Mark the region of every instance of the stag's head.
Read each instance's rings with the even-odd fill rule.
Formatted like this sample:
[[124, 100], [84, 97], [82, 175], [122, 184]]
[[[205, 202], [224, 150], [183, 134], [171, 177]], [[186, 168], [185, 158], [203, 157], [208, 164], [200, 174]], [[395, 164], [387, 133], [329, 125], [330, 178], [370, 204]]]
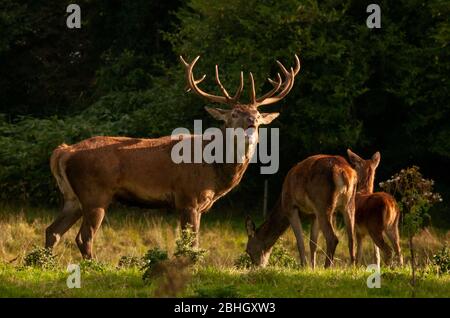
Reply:
[[270, 124], [280, 113], [269, 113], [259, 112], [258, 107], [278, 102], [286, 96], [292, 88], [294, 83], [294, 78], [298, 73], [300, 69], [300, 62], [296, 54], [295, 56], [296, 64], [295, 68], [288, 70], [278, 61], [277, 62], [284, 76], [284, 81], [278, 72], [276, 80], [267, 79], [273, 85], [273, 89], [260, 97], [256, 97], [255, 85], [252, 73], [249, 74], [251, 87], [250, 94], [251, 101], [247, 104], [240, 103], [239, 99], [243, 90], [244, 83], [243, 72], [240, 73], [240, 84], [234, 96], [230, 96], [220, 80], [218, 66], [215, 67], [215, 80], [221, 91], [223, 96], [214, 95], [205, 92], [198, 87], [198, 84], [204, 80], [206, 75], [196, 80], [193, 74], [193, 69], [200, 56], [198, 56], [189, 64], [180, 56], [181, 61], [185, 67], [186, 71], [186, 77], [188, 89], [211, 102], [226, 104], [230, 107], [226, 109], [205, 107], [206, 111], [214, 118], [224, 122], [226, 127], [233, 128], [240, 128], [245, 131], [246, 141], [251, 138], [257, 140], [258, 129], [259, 125]]
[[265, 267], [268, 263], [272, 248], [266, 248], [265, 244], [262, 240], [257, 237], [256, 232], [256, 227], [253, 221], [247, 216], [246, 221], [246, 228], [248, 236], [248, 240], [246, 250], [247, 253], [250, 257], [253, 264], [260, 266]]
[[349, 149], [347, 149], [347, 153], [349, 158], [350, 163], [357, 173], [358, 179], [357, 191], [364, 193], [372, 193], [375, 177], [375, 171], [379, 164], [380, 160], [380, 153], [376, 152], [371, 159], [365, 160], [353, 152]]

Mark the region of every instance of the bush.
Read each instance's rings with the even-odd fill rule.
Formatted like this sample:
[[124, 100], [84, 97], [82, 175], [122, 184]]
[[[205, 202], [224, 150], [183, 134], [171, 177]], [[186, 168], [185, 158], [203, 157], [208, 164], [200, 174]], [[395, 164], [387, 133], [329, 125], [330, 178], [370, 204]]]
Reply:
[[297, 262], [294, 257], [290, 255], [286, 248], [283, 246], [281, 242], [274, 246], [272, 253], [269, 260], [269, 266], [279, 267], [286, 268], [297, 268], [298, 266]]
[[203, 260], [207, 252], [205, 249], [194, 248], [193, 243], [195, 242], [196, 236], [190, 227], [186, 227], [188, 228], [181, 230], [181, 235], [176, 241], [176, 249], [174, 255], [178, 257], [179, 256], [185, 256], [191, 259], [195, 263], [199, 262], [199, 261]]
[[118, 269], [129, 268], [142, 268], [145, 264], [144, 258], [140, 258], [135, 256], [122, 256], [119, 260], [117, 267]]
[[42, 247], [34, 246], [30, 253], [27, 254], [24, 259], [24, 266], [30, 267], [34, 267], [44, 269], [52, 269], [56, 267], [56, 262], [55, 257], [52, 252], [51, 249], [47, 249]]
[[433, 264], [437, 269], [437, 271], [441, 274], [443, 274], [450, 273], [450, 249], [448, 246], [444, 246], [439, 252], [434, 255], [433, 254], [433, 258], [432, 262]]
[[163, 261], [168, 260], [168, 252], [157, 247], [156, 247], [152, 249], [151, 249], [146, 253], [142, 259], [143, 264], [145, 264], [140, 268], [144, 270], [143, 277], [143, 281], [147, 281], [151, 278], [152, 270], [154, 269], [155, 265]]
[[104, 272], [106, 269], [106, 265], [101, 262], [98, 261], [93, 259], [85, 259], [80, 262], [80, 270], [84, 272]]
[[[298, 268], [297, 260], [292, 256], [291, 256], [287, 250], [283, 245], [283, 240], [279, 240], [274, 246], [269, 259], [268, 266], [272, 267], [293, 268]], [[239, 269], [248, 269], [254, 266], [248, 254], [244, 253], [238, 257], [234, 263], [235, 267]]]

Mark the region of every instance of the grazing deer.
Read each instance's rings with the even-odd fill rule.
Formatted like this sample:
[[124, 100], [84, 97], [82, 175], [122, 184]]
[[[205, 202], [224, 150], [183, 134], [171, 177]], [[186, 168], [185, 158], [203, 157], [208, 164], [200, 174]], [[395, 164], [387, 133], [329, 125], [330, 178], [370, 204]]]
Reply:
[[355, 262], [354, 247], [354, 215], [355, 207], [354, 203], [357, 179], [356, 173], [344, 158], [340, 156], [322, 155], [316, 155], [307, 158], [296, 165], [289, 171], [284, 181], [280, 198], [266, 221], [257, 230], [253, 222], [248, 218], [246, 222], [248, 241], [246, 250], [255, 264], [265, 266], [268, 261], [271, 250], [276, 241], [290, 225], [294, 232], [302, 266], [307, 265], [303, 240], [303, 232], [299, 214], [312, 215], [314, 219], [311, 230], [310, 237], [311, 267], [315, 269], [316, 257], [316, 252], [319, 229], [324, 233], [327, 245], [325, 267], [329, 267], [332, 263], [338, 241], [334, 227], [334, 215], [337, 210], [343, 214], [346, 226], [348, 238], [348, 245], [351, 263]]
[[385, 192], [377, 192], [373, 193], [375, 173], [380, 161], [380, 153], [376, 152], [370, 160], [364, 160], [349, 149], [347, 151], [350, 162], [357, 172], [358, 178], [358, 182], [356, 198], [356, 222], [357, 262], [361, 264], [362, 256], [362, 240], [368, 233], [375, 244], [375, 254], [377, 265], [380, 266], [380, 256], [379, 249], [383, 250], [386, 264], [390, 264], [392, 257], [392, 249], [385, 241], [382, 234], [385, 233], [393, 245], [400, 264], [403, 265], [403, 259], [400, 246], [399, 225], [400, 213], [395, 199], [389, 194]]
[[269, 80], [275, 87], [260, 98], [256, 97], [254, 80], [250, 72], [251, 94], [251, 103], [242, 104], [238, 101], [243, 89], [243, 72], [240, 73], [240, 84], [235, 95], [231, 97], [221, 83], [216, 65], [216, 81], [224, 96], [212, 95], [201, 90], [198, 85], [205, 77], [195, 80], [193, 73], [193, 69], [199, 57], [188, 63], [180, 56], [184, 66], [188, 88], [200, 96], [212, 102], [227, 104], [232, 109], [204, 108], [211, 116], [224, 122], [223, 132], [227, 128], [240, 128], [246, 131], [245, 142], [245, 158], [238, 163], [174, 163], [171, 157], [172, 147], [182, 139], [195, 142], [199, 139], [203, 149], [208, 143], [199, 135], [190, 134], [179, 136], [178, 140], [172, 136], [150, 139], [99, 136], [87, 139], [70, 146], [64, 144], [58, 147], [51, 156], [51, 170], [64, 197], [64, 206], [61, 214], [46, 230], [46, 248], [53, 248], [64, 234], [79, 218], [83, 217], [82, 224], [75, 240], [84, 258], [92, 258], [92, 253], [94, 236], [101, 224], [107, 209], [113, 199], [142, 203], [152, 207], [166, 207], [176, 209], [180, 215], [182, 229], [190, 224], [197, 236], [194, 246], [198, 246], [198, 236], [201, 215], [210, 209], [214, 202], [238, 185], [249, 163], [258, 139], [258, 125], [270, 124], [280, 113], [259, 113], [258, 107], [278, 102], [287, 95], [293, 86], [295, 77], [300, 69], [300, 60], [295, 56], [296, 66], [288, 71], [281, 63], [277, 62], [284, 76], [284, 81], [278, 73], [278, 81]]

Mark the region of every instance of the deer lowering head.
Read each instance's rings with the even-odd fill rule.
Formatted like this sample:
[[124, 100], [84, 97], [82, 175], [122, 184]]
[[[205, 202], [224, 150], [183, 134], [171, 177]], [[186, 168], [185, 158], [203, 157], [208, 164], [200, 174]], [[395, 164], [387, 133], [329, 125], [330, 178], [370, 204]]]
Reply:
[[367, 194], [373, 193], [375, 174], [376, 168], [378, 167], [380, 160], [380, 153], [376, 152], [371, 159], [365, 160], [353, 152], [349, 149], [347, 149], [347, 153], [351, 164], [357, 173], [358, 179], [357, 192]]
[[258, 126], [268, 124], [278, 117], [279, 113], [262, 113], [257, 109], [261, 106], [272, 104], [277, 102], [284, 98], [290, 91], [294, 84], [294, 79], [300, 69], [300, 63], [299, 58], [295, 55], [296, 64], [295, 68], [286, 69], [281, 62], [277, 62], [284, 76], [284, 81], [279, 73], [277, 75], [277, 80], [268, 79], [273, 86], [272, 89], [261, 97], [256, 97], [256, 93], [254, 79], [252, 73], [249, 74], [251, 87], [250, 94], [251, 103], [245, 104], [240, 103], [239, 99], [243, 90], [244, 83], [243, 72], [240, 73], [240, 84], [234, 96], [230, 96], [228, 92], [222, 84], [220, 80], [218, 66], [215, 67], [215, 80], [221, 91], [224, 96], [219, 96], [208, 93], [199, 88], [198, 84], [205, 80], [206, 74], [199, 79], [195, 79], [193, 73], [193, 69], [199, 58], [198, 55], [191, 63], [187, 63], [180, 55], [180, 60], [184, 64], [186, 71], [186, 78], [189, 90], [206, 99], [211, 102], [219, 103], [228, 105], [229, 109], [205, 107], [206, 111], [214, 118], [224, 122], [226, 128], [240, 128], [245, 131], [246, 143], [251, 140], [258, 141]]

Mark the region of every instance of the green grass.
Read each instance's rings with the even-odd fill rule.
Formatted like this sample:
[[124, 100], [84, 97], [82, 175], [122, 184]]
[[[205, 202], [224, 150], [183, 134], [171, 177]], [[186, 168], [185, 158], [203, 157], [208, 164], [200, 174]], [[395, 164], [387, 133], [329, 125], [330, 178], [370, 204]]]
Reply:
[[[57, 268], [45, 270], [23, 266], [25, 257], [35, 245], [43, 246], [45, 228], [56, 215], [57, 211], [37, 208], [18, 208], [5, 206], [0, 208], [0, 297], [147, 297], [162, 296], [199, 297], [412, 297], [410, 282], [411, 276], [409, 266], [395, 269], [382, 269], [381, 289], [369, 289], [365, 283], [371, 273], [365, 271], [365, 267], [352, 268], [347, 266], [348, 255], [344, 230], [337, 231], [340, 241], [336, 254], [336, 268], [324, 270], [274, 268], [258, 269], [235, 269], [234, 261], [244, 252], [247, 239], [241, 216], [230, 217], [216, 212], [204, 216], [201, 231], [201, 247], [209, 250], [202, 263], [186, 269], [185, 273], [179, 268], [169, 269], [149, 284], [142, 280], [142, 271], [137, 268], [116, 269], [121, 256], [142, 257], [150, 248], [159, 247], [173, 255], [178, 231], [178, 222], [175, 214], [153, 213], [137, 209], [116, 209], [109, 213], [96, 238], [94, 247], [97, 259], [104, 267], [89, 267], [81, 272], [81, 289], [69, 289], [66, 284], [69, 274], [66, 270], [67, 264], [81, 264], [81, 258], [74, 241], [79, 224], [73, 227], [63, 238], [55, 250]], [[450, 297], [450, 274], [439, 276], [430, 270], [429, 262], [433, 254], [449, 241], [449, 232], [430, 230], [420, 234], [415, 241], [420, 264], [415, 297]], [[294, 237], [290, 229], [283, 237], [282, 244], [289, 254], [298, 259]], [[366, 241], [364, 255], [366, 263], [372, 263], [372, 246]], [[406, 242], [402, 241], [402, 245], [406, 262], [409, 260]], [[319, 249], [318, 262], [323, 265], [324, 256]], [[319, 242], [323, 249], [325, 244], [322, 237]], [[164, 280], [174, 283], [164, 285]]]
[[[209, 266], [196, 268], [186, 287], [178, 296], [185, 297], [411, 297], [412, 291], [410, 284], [410, 273], [408, 269], [400, 269], [383, 271], [381, 279], [381, 288], [367, 288], [366, 281], [370, 274], [362, 268], [357, 269], [307, 270], [300, 270], [273, 268], [249, 270], [221, 269]], [[109, 268], [102, 272], [81, 273], [81, 288], [69, 289], [66, 284], [68, 273], [61, 270], [52, 271], [29, 268], [20, 270], [10, 265], [1, 265], [0, 270], [0, 296], [5, 297], [153, 297], [157, 282], [149, 285], [144, 283], [142, 279], [142, 272], [137, 269], [121, 269]], [[440, 276], [433, 274], [419, 277], [416, 289], [416, 297], [450, 297], [450, 275]]]

